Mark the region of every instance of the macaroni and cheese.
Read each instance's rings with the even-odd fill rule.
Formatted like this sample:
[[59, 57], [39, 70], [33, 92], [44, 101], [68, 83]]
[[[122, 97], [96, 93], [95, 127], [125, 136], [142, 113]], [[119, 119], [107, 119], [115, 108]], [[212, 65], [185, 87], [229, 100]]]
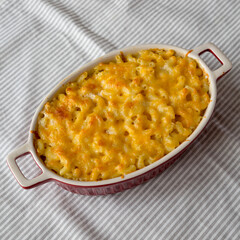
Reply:
[[117, 56], [115, 62], [101, 63], [91, 71], [82, 73], [75, 82], [69, 82], [61, 93], [57, 94], [53, 99], [45, 104], [38, 117], [37, 134], [35, 145], [38, 155], [49, 169], [66, 178], [83, 181], [97, 181], [122, 176], [142, 168], [156, 161], [179, 146], [194, 130], [201, 120], [209, 102], [209, 88], [208, 77], [201, 69], [196, 61], [186, 56], [179, 56], [173, 50], [155, 49], [141, 50], [135, 54], [123, 55], [123, 53]]

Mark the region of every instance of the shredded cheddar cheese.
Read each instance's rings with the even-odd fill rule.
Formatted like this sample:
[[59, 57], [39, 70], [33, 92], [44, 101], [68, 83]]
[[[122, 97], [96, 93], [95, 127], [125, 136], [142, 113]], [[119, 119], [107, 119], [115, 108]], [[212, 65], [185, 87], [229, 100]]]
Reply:
[[84, 72], [73, 82], [67, 84], [63, 92], [58, 94], [50, 101], [45, 104], [38, 118], [37, 137], [35, 143], [38, 154], [49, 169], [66, 178], [83, 181], [94, 181], [120, 177], [144, 167], [158, 160], [184, 142], [199, 124], [209, 103], [209, 86], [207, 77], [198, 65], [196, 61], [186, 56], [182, 57], [175, 54], [174, 50], [150, 49], [141, 51], [134, 55], [118, 55], [115, 62], [101, 63], [88, 73]]

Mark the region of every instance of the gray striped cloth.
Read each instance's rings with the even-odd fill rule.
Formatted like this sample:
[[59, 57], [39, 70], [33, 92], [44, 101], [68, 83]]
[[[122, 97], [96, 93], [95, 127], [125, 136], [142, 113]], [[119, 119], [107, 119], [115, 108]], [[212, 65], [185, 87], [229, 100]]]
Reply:
[[[0, 0], [0, 104], [1, 108], [0, 125], [0, 155], [1, 159], [0, 178], [0, 240], [21, 239], [85, 239], [89, 240], [158, 239], [221, 239], [225, 240], [240, 239], [240, 85], [240, 1], [230, 1], [205, 0], [197, 1], [151, 1], [121, 1], [117, 0], [107, 1], [50, 1]], [[144, 43], [163, 43], [176, 45], [188, 49], [209, 41], [214, 43], [233, 61], [233, 70], [217, 82], [218, 94], [216, 110], [210, 123], [197, 141], [182, 155], [180, 160], [157, 177], [133, 189], [113, 195], [101, 196], [84, 196], [73, 194], [62, 189], [52, 182], [40, 186], [30, 190], [24, 190], [17, 183], [6, 164], [6, 156], [13, 149], [27, 141], [30, 122], [35, 110], [45, 95], [62, 79], [85, 63], [112, 50], [126, 46]], [[19, 159], [19, 166], [27, 177], [35, 177], [39, 171], [31, 157], [27, 156]], [[218, 66], [214, 57], [209, 54], [202, 56], [212, 68]]]

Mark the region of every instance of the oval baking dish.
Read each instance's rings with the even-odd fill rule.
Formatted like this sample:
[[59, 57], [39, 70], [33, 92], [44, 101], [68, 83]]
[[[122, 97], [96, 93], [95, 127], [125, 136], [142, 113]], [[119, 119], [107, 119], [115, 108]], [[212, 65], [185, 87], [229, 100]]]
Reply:
[[[116, 193], [130, 188], [140, 184], [150, 179], [166, 169], [168, 167], [177, 160], [178, 156], [193, 142], [209, 121], [215, 107], [217, 90], [216, 89], [216, 81], [231, 69], [232, 65], [226, 56], [212, 43], [208, 43], [197, 47], [189, 51], [172, 45], [154, 44], [131, 46], [111, 52], [90, 62], [71, 74], [56, 86], [43, 101], [37, 109], [32, 120], [30, 131], [27, 143], [21, 146], [10, 153], [7, 158], [7, 162], [13, 174], [21, 186], [26, 189], [31, 188], [43, 183], [50, 181], [54, 181], [63, 188], [69, 191], [80, 194], [89, 195], [100, 195]], [[128, 174], [124, 176], [124, 178], [119, 177], [100, 181], [77, 181], [64, 178], [49, 170], [38, 156], [34, 146], [34, 132], [36, 128], [37, 120], [39, 113], [42, 109], [45, 103], [50, 100], [61, 87], [68, 82], [74, 80], [82, 73], [91, 69], [101, 62], [111, 62], [117, 54], [121, 51], [125, 54], [133, 54], [141, 50], [154, 48], [165, 49], [165, 50], [172, 49], [179, 55], [183, 56], [187, 55], [197, 61], [200, 67], [209, 77], [209, 91], [211, 100], [206, 110], [203, 118], [196, 129], [194, 131], [187, 139], [175, 149], [157, 161], [143, 168]], [[17, 158], [29, 152], [42, 172], [40, 175], [32, 179], [26, 179], [20, 170], [16, 162]], [[211, 71], [206, 64], [199, 56], [205, 51], [210, 51], [219, 61], [223, 65], [216, 70]]]

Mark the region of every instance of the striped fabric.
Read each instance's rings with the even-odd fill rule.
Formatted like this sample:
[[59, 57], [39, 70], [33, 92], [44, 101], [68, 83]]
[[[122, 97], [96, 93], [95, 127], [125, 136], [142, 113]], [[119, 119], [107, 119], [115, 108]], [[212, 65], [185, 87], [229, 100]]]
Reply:
[[[1, 108], [0, 127], [0, 154], [1, 158], [0, 179], [0, 240], [19, 239], [84, 239], [90, 240], [149, 239], [221, 239], [225, 240], [240, 239], [240, 84], [240, 1], [209, 0], [189, 1], [184, 0], [176, 1], [169, 0], [165, 1], [130, 1], [124, 0], [98, 1], [49, 1], [1, 0], [0, 5], [0, 104]], [[157, 177], [133, 189], [113, 195], [101, 196], [81, 196], [65, 191], [53, 183], [47, 183], [31, 190], [24, 190], [17, 183], [6, 164], [6, 156], [10, 151], [26, 142], [31, 119], [37, 106], [46, 94], [63, 78], [83, 64], [114, 49], [142, 43], [161, 43], [172, 44], [189, 49], [209, 41], [214, 43], [233, 61], [233, 70], [217, 82], [218, 94], [216, 110], [212, 120], [198, 140], [182, 155], [181, 160]], [[35, 177], [39, 171], [30, 156], [20, 158], [18, 162], [26, 177]], [[216, 60], [208, 55], [205, 58], [211, 67], [217, 67]]]

